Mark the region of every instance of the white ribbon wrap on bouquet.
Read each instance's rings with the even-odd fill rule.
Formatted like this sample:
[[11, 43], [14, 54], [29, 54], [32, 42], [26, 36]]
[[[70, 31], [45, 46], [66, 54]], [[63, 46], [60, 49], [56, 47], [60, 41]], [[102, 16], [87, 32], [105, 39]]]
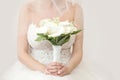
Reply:
[[53, 47], [53, 62], [59, 62], [60, 61], [61, 49], [62, 46], [58, 46], [52, 45]]

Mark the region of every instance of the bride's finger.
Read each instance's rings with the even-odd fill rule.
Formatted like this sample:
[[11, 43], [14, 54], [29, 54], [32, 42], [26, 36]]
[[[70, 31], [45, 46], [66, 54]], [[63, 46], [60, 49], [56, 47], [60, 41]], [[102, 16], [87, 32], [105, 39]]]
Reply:
[[64, 66], [63, 63], [57, 63], [57, 66]]
[[51, 62], [53, 63], [49, 63], [49, 65], [56, 66], [57, 64], [57, 62]]
[[59, 70], [63, 68], [65, 66], [57, 66], [58, 71]]
[[53, 66], [49, 65], [48, 67], [47, 65], [47, 69], [57, 69], [57, 66]]
[[50, 73], [57, 73], [58, 71], [58, 69], [52, 69], [48, 70]]
[[63, 68], [65, 66], [61, 63], [57, 63], [57, 65], [56, 65], [55, 61], [54, 63], [50, 63], [47, 65], [47, 69], [50, 70], [58, 69], [59, 70]]
[[62, 69], [58, 71], [58, 73], [59, 75], [65, 72], [65, 68], [62, 68]]
[[65, 74], [65, 72], [63, 72], [63, 73], [59, 75], [59, 76], [63, 77]]
[[47, 69], [43, 72], [46, 74], [51, 74]]

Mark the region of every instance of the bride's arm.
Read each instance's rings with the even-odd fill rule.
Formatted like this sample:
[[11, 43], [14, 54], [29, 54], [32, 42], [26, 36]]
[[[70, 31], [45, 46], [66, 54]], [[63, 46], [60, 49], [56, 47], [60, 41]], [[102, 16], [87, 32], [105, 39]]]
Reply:
[[28, 50], [29, 50], [29, 46], [27, 40], [27, 32], [28, 26], [30, 22], [30, 13], [26, 7], [22, 8], [22, 10], [20, 12], [19, 18], [18, 29], [18, 33], [17, 38], [18, 36], [17, 40], [17, 44], [18, 54], [18, 59], [25, 65], [31, 69], [34, 70], [42, 71], [42, 73], [45, 69], [45, 66], [34, 59], [32, 57], [29, 53]]
[[[61, 76], [63, 76], [69, 74], [74, 70], [77, 65], [78, 67], [78, 63], [79, 65], [82, 59], [83, 51], [83, 31], [79, 33], [78, 33], [76, 37], [75, 42], [73, 45], [73, 49], [72, 53], [73, 53], [71, 58], [68, 64], [63, 67], [63, 68], [58, 71], [58, 75]], [[76, 24], [76, 27], [79, 29], [83, 29], [83, 15], [82, 8], [78, 5], [76, 5], [75, 10], [74, 20], [74, 24]]]
[[[69, 70], [73, 70], [79, 63], [80, 65], [81, 59], [82, 61], [83, 47], [83, 31], [82, 31], [77, 34], [75, 42], [73, 46], [73, 51], [72, 52], [73, 54], [71, 59], [67, 66], [71, 69]], [[83, 29], [83, 14], [82, 9], [80, 5], [76, 5], [75, 12], [74, 21], [74, 25], [75, 23], [78, 29]]]

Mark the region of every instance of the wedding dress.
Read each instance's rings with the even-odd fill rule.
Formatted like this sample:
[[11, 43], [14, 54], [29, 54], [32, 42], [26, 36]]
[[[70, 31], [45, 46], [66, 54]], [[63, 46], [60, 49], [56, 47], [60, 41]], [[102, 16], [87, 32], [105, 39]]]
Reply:
[[[3, 80], [99, 80], [98, 77], [97, 77], [86, 68], [82, 63], [77, 66], [70, 74], [62, 77], [58, 76], [47, 75], [39, 71], [34, 71], [30, 69], [23, 64], [18, 60], [17, 60], [15, 64], [9, 69], [7, 70], [3, 76]], [[30, 50], [29, 51], [31, 55], [33, 58], [41, 63], [46, 65], [47, 64], [51, 62], [52, 62], [53, 58], [52, 53], [52, 46], [50, 42], [46, 40], [45, 40], [41, 42], [39, 42], [35, 41], [36, 37], [37, 37], [36, 33], [38, 32], [38, 28], [33, 26], [33, 24], [30, 24], [28, 30], [27, 34], [28, 42], [30, 46]], [[68, 63], [71, 57], [72, 53], [72, 45], [74, 44], [76, 37], [75, 35], [72, 35], [69, 41], [62, 46], [60, 62], [64, 64], [64, 65]]]

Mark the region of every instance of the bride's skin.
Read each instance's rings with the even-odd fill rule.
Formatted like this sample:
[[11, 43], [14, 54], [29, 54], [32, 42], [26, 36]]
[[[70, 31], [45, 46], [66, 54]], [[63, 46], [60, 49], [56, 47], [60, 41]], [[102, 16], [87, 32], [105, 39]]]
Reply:
[[[19, 19], [18, 30], [18, 41], [17, 45], [18, 49], [18, 57], [20, 61], [32, 70], [40, 71], [46, 74], [61, 76], [64, 76], [71, 73], [77, 65], [81, 62], [83, 50], [83, 32], [78, 33], [77, 37], [76, 38], [75, 43], [73, 45], [73, 52], [72, 52], [73, 54], [71, 59], [67, 65], [63, 65], [62, 63], [54, 62], [52, 62], [47, 65], [45, 65], [37, 61], [30, 55], [28, 51], [29, 47], [29, 45], [27, 41], [27, 30], [30, 23], [31, 25], [31, 18], [34, 17], [30, 15], [34, 14], [35, 15], [34, 18], [36, 19], [33, 19], [36, 24], [41, 18], [42, 20], [42, 17], [40, 16], [46, 16], [46, 18], [48, 17], [52, 17], [56, 16], [56, 13], [52, 7], [50, 3], [50, 0], [43, 0], [43, 3], [42, 4], [45, 5], [46, 3], [44, 4], [44, 1], [47, 1], [48, 3], [48, 5], [43, 7], [46, 7], [46, 13], [43, 15], [44, 14], [39, 14], [39, 15], [34, 12], [30, 10], [28, 5], [25, 5], [22, 9], [20, 13]], [[75, 6], [75, 7], [71, 9], [74, 14], [74, 15], [71, 13], [69, 11], [64, 14], [61, 18], [61, 20], [67, 20], [65, 19], [72, 20], [73, 20], [76, 25], [77, 28], [82, 29], [83, 29], [83, 21], [82, 10], [80, 6], [76, 5]], [[39, 0], [35, 0], [33, 1], [37, 1]], [[59, 1], [61, 0], [57, 0]], [[51, 11], [52, 10], [54, 11]], [[76, 15], [78, 16], [75, 16]]]

